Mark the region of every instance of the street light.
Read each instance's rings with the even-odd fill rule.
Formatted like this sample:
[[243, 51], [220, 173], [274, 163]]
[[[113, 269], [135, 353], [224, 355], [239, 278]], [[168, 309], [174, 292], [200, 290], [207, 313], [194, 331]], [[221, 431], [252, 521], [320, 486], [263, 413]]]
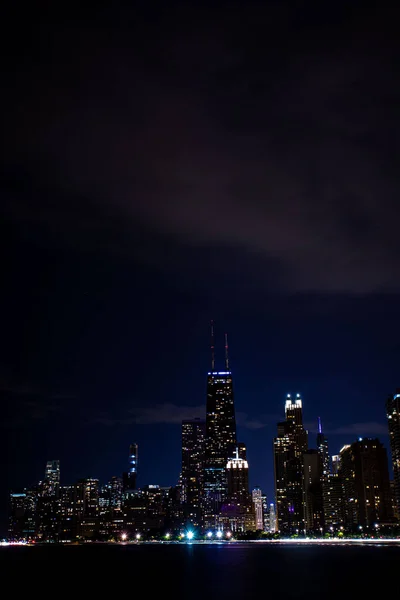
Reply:
[[213, 533], [210, 531], [207, 533], [207, 537], [209, 538], [212, 538]]
[[121, 539], [122, 541], [126, 541], [128, 536], [127, 535], [126, 533], [122, 533], [121, 535]]
[[218, 530], [216, 534], [217, 538], [221, 539], [220, 538], [222, 537], [222, 531], [220, 530]]
[[138, 532], [136, 535], [136, 540], [140, 540], [141, 536], [140, 532], [139, 534]]

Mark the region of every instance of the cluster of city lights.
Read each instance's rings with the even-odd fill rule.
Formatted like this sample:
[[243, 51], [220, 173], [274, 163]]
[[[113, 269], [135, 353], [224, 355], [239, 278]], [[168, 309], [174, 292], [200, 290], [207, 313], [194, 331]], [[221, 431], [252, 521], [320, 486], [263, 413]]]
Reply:
[[[217, 530], [216, 532], [210, 531], [207, 532], [206, 537], [210, 540], [215, 536], [219, 540], [223, 539], [224, 533], [222, 530]], [[195, 539], [195, 534], [191, 529], [185, 533], [181, 533], [179, 536], [179, 539], [182, 540], [186, 538], [189, 542]], [[121, 533], [121, 541], [125, 542], [128, 541], [128, 537], [127, 533]], [[229, 539], [232, 537], [232, 533], [228, 530], [225, 534], [225, 538]], [[167, 533], [164, 535], [164, 539], [168, 540], [172, 537], [170, 533]], [[140, 541], [141, 537], [141, 533], [137, 533], [135, 536], [136, 541]]]

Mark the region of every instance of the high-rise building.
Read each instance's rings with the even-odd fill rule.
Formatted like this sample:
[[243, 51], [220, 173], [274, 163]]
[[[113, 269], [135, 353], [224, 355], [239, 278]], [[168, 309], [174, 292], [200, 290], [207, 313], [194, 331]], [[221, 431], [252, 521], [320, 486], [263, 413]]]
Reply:
[[10, 493], [9, 502], [9, 523], [8, 532], [10, 540], [16, 540], [27, 539], [35, 537], [36, 531], [36, 498], [33, 492], [25, 489], [22, 493]]
[[274, 441], [274, 466], [275, 476], [276, 508], [279, 531], [288, 534], [304, 529], [303, 469], [303, 455], [307, 450], [308, 445], [307, 438], [307, 433], [303, 426], [302, 407], [302, 401], [299, 393], [294, 400], [288, 393], [285, 404], [285, 412], [286, 420], [278, 424], [278, 434]]
[[214, 344], [214, 334], [212, 325], [211, 335], [212, 370], [208, 373], [207, 384], [205, 454], [204, 477], [204, 494], [203, 499], [204, 522], [205, 526], [214, 528], [222, 503], [227, 498], [227, 484], [226, 469], [227, 463], [236, 445], [236, 425], [234, 401], [232, 373], [229, 367], [227, 335], [225, 338], [225, 371], [215, 371]]
[[273, 503], [270, 503], [269, 514], [269, 532], [274, 534], [277, 530], [277, 526], [276, 513], [275, 508]]
[[99, 495], [98, 480], [92, 478], [80, 479], [75, 486], [75, 512], [77, 523], [77, 527], [78, 535], [87, 538], [93, 537], [93, 535], [97, 532], [99, 524]]
[[45, 471], [45, 480], [48, 484], [47, 491], [49, 495], [58, 495], [58, 491], [60, 483], [60, 460], [51, 460], [47, 461]]
[[333, 455], [332, 458], [332, 474], [338, 474], [340, 461], [340, 455]]
[[183, 506], [184, 516], [186, 524], [191, 524], [195, 526], [201, 525], [202, 521], [203, 478], [204, 476], [204, 455], [205, 433], [205, 421], [200, 419], [193, 419], [182, 421], [182, 460], [181, 483], [181, 498]]
[[320, 460], [321, 468], [321, 476], [325, 479], [330, 472], [330, 462], [328, 446], [328, 441], [325, 435], [322, 430], [322, 426], [320, 417], [319, 416], [318, 421], [317, 446], [318, 452], [320, 456], [321, 462]]
[[270, 530], [270, 507], [268, 503], [268, 500], [267, 495], [263, 495], [262, 498], [263, 521], [263, 528], [264, 532], [269, 532]]
[[386, 409], [388, 422], [390, 442], [391, 454], [393, 473], [393, 480], [394, 494], [396, 506], [396, 513], [400, 516], [400, 389], [397, 389], [395, 394], [389, 396], [386, 403]]
[[129, 447], [129, 468], [128, 472], [123, 473], [123, 491], [131, 490], [135, 490], [137, 486], [137, 479], [138, 457], [138, 443], [132, 443]]
[[76, 485], [62, 485], [59, 489], [59, 535], [61, 541], [75, 539], [77, 534], [77, 524], [75, 507]]
[[255, 517], [256, 530], [264, 530], [263, 506], [263, 498], [262, 491], [260, 487], [255, 487], [252, 491], [252, 499], [254, 507]]
[[305, 530], [308, 532], [318, 532], [323, 526], [323, 510], [322, 487], [322, 482], [328, 476], [321, 477], [323, 469], [322, 462], [323, 459], [319, 450], [309, 450], [303, 454], [304, 478], [303, 485], [304, 501], [304, 518]]
[[344, 494], [342, 477], [336, 473], [333, 473], [328, 475], [323, 481], [323, 499], [324, 521], [324, 525], [326, 529], [330, 529], [332, 527], [336, 530], [344, 525]]
[[345, 517], [345, 524], [350, 529], [359, 526], [370, 526], [376, 523], [390, 521], [393, 516], [390, 498], [390, 490], [387, 451], [378, 439], [361, 438], [356, 442], [343, 448], [340, 453], [340, 467], [339, 472], [343, 481]]
[[227, 472], [228, 497], [230, 502], [243, 506], [247, 506], [249, 503], [249, 487], [248, 464], [247, 460], [242, 459], [238, 456], [240, 455], [237, 447], [233, 458], [229, 459], [226, 466]]
[[395, 519], [399, 520], [400, 516], [398, 510], [396, 500], [394, 480], [392, 479], [390, 482], [391, 502], [393, 515]]
[[233, 458], [229, 459], [226, 466], [227, 482], [227, 492], [225, 500], [221, 507], [219, 514], [216, 518], [216, 527], [238, 532], [241, 531], [255, 530], [255, 518], [253, 506], [249, 492], [248, 462], [239, 456], [239, 449], [237, 446]]

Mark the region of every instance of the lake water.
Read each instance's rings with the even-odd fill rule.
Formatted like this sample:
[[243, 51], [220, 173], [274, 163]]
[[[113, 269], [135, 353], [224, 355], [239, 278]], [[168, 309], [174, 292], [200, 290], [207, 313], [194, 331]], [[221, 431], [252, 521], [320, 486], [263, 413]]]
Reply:
[[140, 595], [142, 599], [181, 598], [195, 600], [265, 598], [292, 599], [384, 599], [386, 595], [398, 594], [400, 579], [400, 546], [347, 546], [231, 543], [222, 545], [161, 545], [157, 544], [62, 546], [40, 547], [0, 547], [0, 563], [3, 595], [9, 585], [9, 597], [25, 593], [43, 598], [56, 598], [71, 594], [68, 599], [81, 598], [135, 599]]

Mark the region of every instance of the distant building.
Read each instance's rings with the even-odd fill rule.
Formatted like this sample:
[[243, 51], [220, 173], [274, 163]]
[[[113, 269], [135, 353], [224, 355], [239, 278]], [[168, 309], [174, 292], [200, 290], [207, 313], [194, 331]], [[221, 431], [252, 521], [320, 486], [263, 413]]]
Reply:
[[325, 435], [322, 430], [321, 418], [318, 418], [317, 448], [320, 457], [321, 473], [321, 477], [326, 478], [330, 472], [330, 462], [328, 445], [328, 441]]
[[275, 508], [273, 503], [270, 503], [269, 516], [269, 532], [274, 534], [277, 530], [277, 522]]
[[348, 528], [359, 526], [370, 526], [376, 523], [390, 521], [393, 517], [391, 502], [387, 453], [379, 439], [361, 438], [356, 442], [340, 451], [340, 467], [339, 472], [343, 481], [345, 516], [345, 523]]
[[252, 499], [254, 507], [255, 517], [255, 522], [256, 530], [264, 530], [263, 506], [263, 497], [262, 493], [261, 488], [257, 487], [252, 490]]
[[204, 475], [204, 458], [205, 436], [205, 421], [200, 419], [193, 419], [182, 421], [182, 459], [181, 482], [181, 497], [183, 508], [185, 523], [195, 526], [200, 526], [202, 522], [203, 483]]
[[75, 487], [75, 515], [76, 513], [78, 535], [85, 538], [91, 538], [99, 531], [99, 484], [98, 479], [90, 478], [86, 478], [78, 481]]
[[138, 457], [138, 443], [132, 443], [129, 447], [129, 468], [128, 472], [123, 472], [123, 490], [135, 490], [137, 486]]
[[304, 507], [304, 529], [308, 532], [318, 532], [323, 526], [323, 513], [322, 482], [328, 476], [323, 474], [323, 463], [324, 456], [319, 450], [309, 450], [303, 454], [304, 480], [304, 497], [303, 501]]
[[332, 458], [332, 474], [338, 474], [340, 461], [340, 455], [333, 455]]
[[254, 511], [249, 492], [248, 461], [239, 457], [239, 450], [237, 446], [233, 457], [229, 459], [226, 466], [227, 480], [227, 500], [222, 506], [216, 525], [224, 529], [229, 529], [234, 532], [241, 532], [251, 530], [255, 530], [256, 526], [255, 521]]
[[48, 493], [51, 495], [58, 495], [58, 490], [60, 483], [60, 460], [51, 460], [47, 461], [45, 471], [45, 480], [48, 484]]
[[25, 490], [20, 493], [11, 492], [9, 498], [9, 520], [8, 535], [11, 540], [17, 540], [34, 538], [36, 534], [36, 506], [35, 495], [29, 490]]
[[390, 484], [391, 502], [393, 514], [395, 519], [399, 520], [400, 516], [398, 512], [397, 507], [395, 489], [395, 484], [394, 480], [390, 480]]
[[294, 400], [288, 393], [285, 404], [285, 412], [286, 420], [278, 424], [278, 434], [274, 441], [274, 460], [276, 507], [279, 530], [286, 535], [304, 529], [303, 468], [303, 455], [308, 446], [307, 433], [303, 426], [302, 401], [299, 393]]
[[77, 534], [77, 523], [75, 507], [76, 497], [76, 485], [61, 485], [59, 489], [59, 537], [60, 541], [72, 540], [76, 538]]
[[400, 511], [400, 389], [397, 389], [395, 394], [388, 397], [386, 404], [386, 408], [388, 423], [390, 443], [392, 464], [394, 479], [393, 487], [396, 506], [396, 512], [399, 519]]
[[266, 495], [263, 495], [262, 498], [263, 521], [263, 528], [264, 532], [269, 532], [270, 530], [270, 507], [268, 503], [268, 499]]
[[229, 459], [226, 466], [227, 472], [228, 496], [230, 502], [245, 506], [249, 506], [249, 483], [248, 464], [247, 460], [239, 458], [239, 452], [237, 447], [236, 449], [234, 457]]

